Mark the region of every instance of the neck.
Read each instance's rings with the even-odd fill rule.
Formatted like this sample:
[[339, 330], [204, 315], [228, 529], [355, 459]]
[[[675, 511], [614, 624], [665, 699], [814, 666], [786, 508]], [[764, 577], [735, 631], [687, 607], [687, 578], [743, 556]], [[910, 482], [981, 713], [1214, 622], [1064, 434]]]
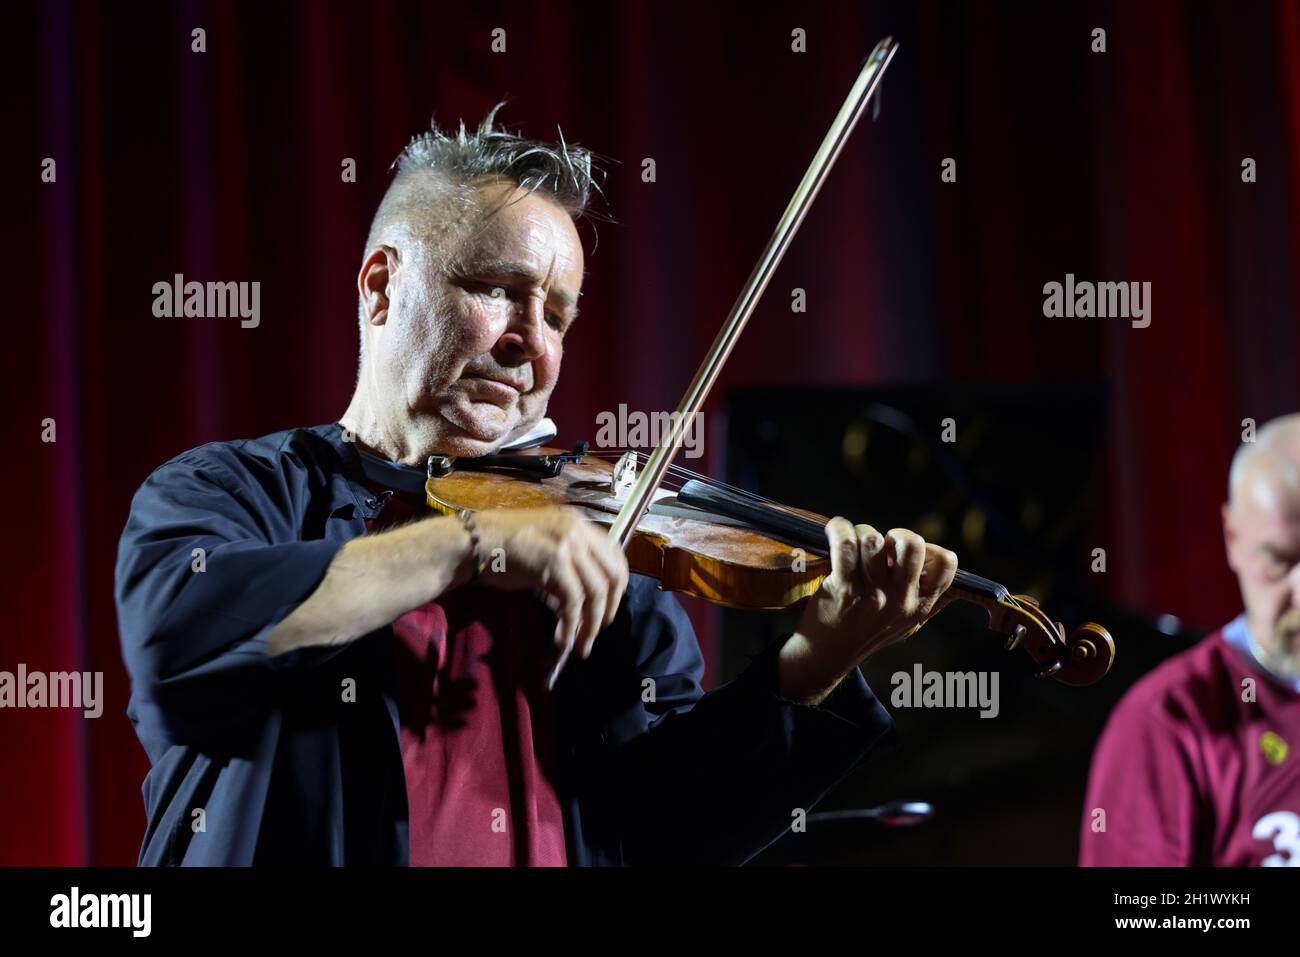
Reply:
[[367, 394], [365, 371], [345, 413], [338, 420], [340, 425], [350, 433], [351, 438], [360, 448], [394, 462], [412, 465], [420, 465], [421, 450], [416, 449], [408, 436], [399, 430], [393, 429], [387, 420], [379, 414], [378, 407]]

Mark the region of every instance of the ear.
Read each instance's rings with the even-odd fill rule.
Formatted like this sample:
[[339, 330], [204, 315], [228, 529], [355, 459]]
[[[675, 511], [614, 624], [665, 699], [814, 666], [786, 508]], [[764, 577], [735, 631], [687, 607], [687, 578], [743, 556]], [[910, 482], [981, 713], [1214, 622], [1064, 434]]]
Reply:
[[391, 285], [400, 262], [399, 254], [394, 247], [381, 244], [372, 249], [362, 264], [357, 280], [358, 288], [367, 322], [373, 325], [383, 325], [386, 321], [391, 293]]
[[1233, 525], [1231, 511], [1231, 504], [1226, 502], [1221, 505], [1221, 516], [1225, 548], [1228, 565], [1234, 572], [1238, 571], [1234, 558], [1234, 547], [1236, 540], [1236, 533]]

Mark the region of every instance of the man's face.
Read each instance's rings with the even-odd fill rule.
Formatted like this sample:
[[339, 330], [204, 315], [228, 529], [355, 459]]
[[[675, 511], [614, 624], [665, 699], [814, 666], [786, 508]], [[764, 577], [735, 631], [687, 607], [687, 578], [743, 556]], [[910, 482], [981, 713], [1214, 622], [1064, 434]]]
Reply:
[[580, 239], [568, 214], [550, 199], [498, 181], [476, 188], [480, 211], [496, 211], [451, 240], [444, 265], [424, 250], [401, 261], [391, 281], [387, 320], [372, 329], [367, 361], [374, 362], [377, 388], [383, 395], [387, 430], [402, 432], [408, 453], [421, 456], [435, 452], [456, 455], [486, 455], [542, 418], [560, 370], [565, 334], [576, 315], [585, 264]]
[[1235, 500], [1223, 507], [1224, 526], [1229, 564], [1236, 571], [1252, 636], [1268, 660], [1264, 663], [1286, 675], [1300, 677], [1300, 490], [1280, 473], [1275, 460], [1261, 459], [1244, 475]]

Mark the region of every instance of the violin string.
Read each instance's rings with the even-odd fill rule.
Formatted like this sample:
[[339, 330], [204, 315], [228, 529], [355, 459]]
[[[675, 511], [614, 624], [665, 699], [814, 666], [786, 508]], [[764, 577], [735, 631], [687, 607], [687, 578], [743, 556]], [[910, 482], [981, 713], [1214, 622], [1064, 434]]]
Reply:
[[[667, 471], [675, 479], [680, 476], [726, 491], [751, 502], [794, 514], [798, 514], [787, 506], [761, 495], [702, 474], [675, 464], [669, 464]], [[632, 452], [637, 458], [639, 464], [648, 459], [650, 454], [635, 449], [621, 448], [608, 448], [586, 453], [596, 458], [613, 460], [621, 457], [627, 452]], [[1023, 604], [1007, 589], [1007, 601], [1018, 610], [1025, 610]], [[675, 492], [684, 487], [684, 480], [680, 485], [671, 483], [666, 477], [661, 486]]]
[[660, 486], [674, 492], [682, 492], [685, 488], [686, 482], [693, 481], [711, 488], [724, 491], [733, 497], [758, 507], [788, 515], [807, 521], [811, 521], [807, 516], [783, 504], [766, 497], [712, 478], [682, 467], [669, 466], [668, 475], [662, 482]]
[[[669, 464], [667, 472], [675, 476], [682, 476], [713, 488], [724, 490], [742, 499], [792, 514], [799, 514], [787, 506], [754, 492], [729, 484], [678, 465]], [[638, 464], [649, 458], [648, 454], [634, 449], [610, 449], [587, 453], [601, 459], [618, 459], [626, 452], [630, 451], [638, 457]], [[668, 486], [679, 491], [680, 487]]]
[[[700, 474], [675, 464], [669, 464], [667, 472], [675, 476], [685, 476], [713, 487], [722, 488], [755, 501], [761, 501], [765, 503], [778, 504], [755, 493], [729, 485], [714, 478]], [[639, 465], [649, 458], [648, 454], [634, 449], [610, 449], [597, 452], [591, 452], [587, 454], [604, 459], [614, 459], [621, 458], [623, 454], [630, 451], [637, 457]]]

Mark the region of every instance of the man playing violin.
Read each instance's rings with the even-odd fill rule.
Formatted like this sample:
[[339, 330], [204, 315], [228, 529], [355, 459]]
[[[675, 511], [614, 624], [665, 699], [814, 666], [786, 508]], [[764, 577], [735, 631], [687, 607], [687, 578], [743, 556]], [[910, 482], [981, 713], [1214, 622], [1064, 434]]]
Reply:
[[1082, 830], [1080, 858], [1083, 865], [1136, 866], [1300, 866], [1300, 606], [1300, 417], [1299, 413], [1274, 420], [1260, 429], [1254, 442], [1242, 443], [1233, 460], [1222, 518], [1228, 563], [1237, 577], [1245, 612], [1192, 648], [1168, 660], [1132, 687], [1113, 713], [1094, 754]]
[[494, 110], [476, 131], [430, 132], [412, 141], [374, 218], [359, 275], [361, 354], [356, 392], [340, 422], [189, 450], [156, 470], [136, 494], [118, 554], [117, 593], [122, 641], [134, 688], [129, 713], [153, 764], [144, 787], [149, 822], [140, 858], [143, 864], [520, 864], [742, 863], [757, 854], [893, 733], [889, 717], [857, 670], [866, 656], [913, 633], [934, 612], [956, 569], [956, 556], [901, 528], [884, 533], [837, 518], [827, 525], [833, 572], [807, 605], [796, 631], [757, 656], [737, 679], [704, 695], [701, 652], [679, 602], [629, 567], [603, 530], [566, 508], [485, 510], [471, 517], [427, 517], [422, 488], [428, 455], [478, 456], [516, 445], [542, 422], [577, 313], [585, 257], [575, 225], [594, 188], [590, 155], [579, 148], [527, 140], [493, 128]]

